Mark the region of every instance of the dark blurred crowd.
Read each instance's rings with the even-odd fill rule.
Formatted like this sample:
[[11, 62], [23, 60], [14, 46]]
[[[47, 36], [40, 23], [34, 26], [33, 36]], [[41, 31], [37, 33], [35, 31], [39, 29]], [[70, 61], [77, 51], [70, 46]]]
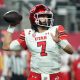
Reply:
[[0, 80], [27, 80], [27, 76], [28, 78], [30, 67], [29, 69], [30, 64], [29, 66], [30, 59], [30, 55], [29, 51], [19, 51], [15, 52], [9, 51], [2, 51], [1, 49], [0, 54]]

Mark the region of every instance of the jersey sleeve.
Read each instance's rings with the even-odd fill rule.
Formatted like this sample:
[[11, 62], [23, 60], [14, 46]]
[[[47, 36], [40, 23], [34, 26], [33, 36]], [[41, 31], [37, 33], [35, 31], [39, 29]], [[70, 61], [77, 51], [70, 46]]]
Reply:
[[21, 47], [22, 45], [22, 49], [23, 47], [26, 51], [27, 47], [25, 39], [25, 35], [24, 31], [22, 31], [18, 39], [17, 40], [19, 43]]
[[58, 29], [58, 33], [61, 35], [59, 36], [60, 40], [66, 40], [68, 37], [67, 33], [65, 31], [64, 27], [61, 25], [59, 25], [57, 31]]

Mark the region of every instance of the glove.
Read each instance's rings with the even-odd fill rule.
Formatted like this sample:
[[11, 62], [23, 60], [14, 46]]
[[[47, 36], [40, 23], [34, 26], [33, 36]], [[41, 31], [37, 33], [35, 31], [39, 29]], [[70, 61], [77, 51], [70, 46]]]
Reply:
[[7, 12], [3, 15], [3, 19], [8, 23], [10, 24], [8, 25], [14, 26], [18, 25], [22, 20], [22, 15], [17, 12], [12, 10], [13, 11], [9, 11]]

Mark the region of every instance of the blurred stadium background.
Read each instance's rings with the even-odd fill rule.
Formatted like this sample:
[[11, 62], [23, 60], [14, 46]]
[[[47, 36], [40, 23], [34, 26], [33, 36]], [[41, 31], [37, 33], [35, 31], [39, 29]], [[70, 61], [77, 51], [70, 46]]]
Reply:
[[[18, 34], [17, 33], [16, 31], [13, 35], [13, 38], [17, 38], [17, 37], [19, 33], [19, 30], [21, 30], [25, 28], [30, 28], [30, 24], [28, 16], [29, 16], [29, 10], [34, 6], [37, 4], [40, 4], [41, 3], [46, 5], [47, 6], [53, 11], [54, 15], [54, 25], [63, 25], [67, 31], [69, 35], [69, 38], [68, 38], [70, 42], [75, 49], [76, 51], [79, 47], [80, 49], [80, 0], [0, 0], [0, 44], [1, 42], [1, 35], [2, 37], [1, 32], [4, 30], [6, 30], [9, 24], [4, 21], [2, 16], [3, 16], [4, 13], [11, 10], [19, 11], [23, 16], [23, 19], [20, 25], [18, 25]], [[2, 56], [1, 55], [4, 53], [1, 51], [0, 52], [0, 69], [1, 67], [2, 59], [1, 57], [4, 57]], [[64, 55], [63, 59], [64, 58], [64, 60], [62, 61], [68, 61], [65, 58], [66, 57], [68, 57]], [[63, 79], [66, 80], [72, 80], [70, 79]], [[1, 74], [1, 69], [0, 71]], [[79, 73], [80, 75], [80, 70]], [[1, 47], [1, 43], [0, 45]], [[1, 77], [0, 79], [1, 80]]]
[[77, 37], [80, 37], [80, 33], [79, 35], [80, 29], [80, 0], [0, 0], [0, 30], [6, 29], [8, 25], [3, 19], [2, 15], [6, 12], [10, 10], [14, 10], [18, 11], [23, 15], [23, 19], [21, 24], [19, 25], [18, 29], [20, 29], [20, 30], [24, 28], [30, 28], [30, 23], [28, 18], [29, 12], [30, 9], [35, 5], [39, 3], [45, 4], [46, 5], [53, 11], [54, 15], [54, 25], [56, 25], [60, 24], [64, 26], [67, 31], [67, 32], [71, 33], [70, 36], [71, 36], [70, 40], [73, 46], [76, 48], [80, 45], [80, 38]]

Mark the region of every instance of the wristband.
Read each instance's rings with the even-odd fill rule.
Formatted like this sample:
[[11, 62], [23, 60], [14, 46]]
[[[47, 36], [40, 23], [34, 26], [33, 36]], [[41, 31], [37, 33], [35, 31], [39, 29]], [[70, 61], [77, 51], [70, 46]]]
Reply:
[[59, 42], [58, 43], [63, 49], [68, 45], [70, 45], [68, 41], [66, 40], [62, 40]]
[[8, 32], [13, 33], [15, 29], [15, 27], [11, 27], [9, 26], [7, 30]]

